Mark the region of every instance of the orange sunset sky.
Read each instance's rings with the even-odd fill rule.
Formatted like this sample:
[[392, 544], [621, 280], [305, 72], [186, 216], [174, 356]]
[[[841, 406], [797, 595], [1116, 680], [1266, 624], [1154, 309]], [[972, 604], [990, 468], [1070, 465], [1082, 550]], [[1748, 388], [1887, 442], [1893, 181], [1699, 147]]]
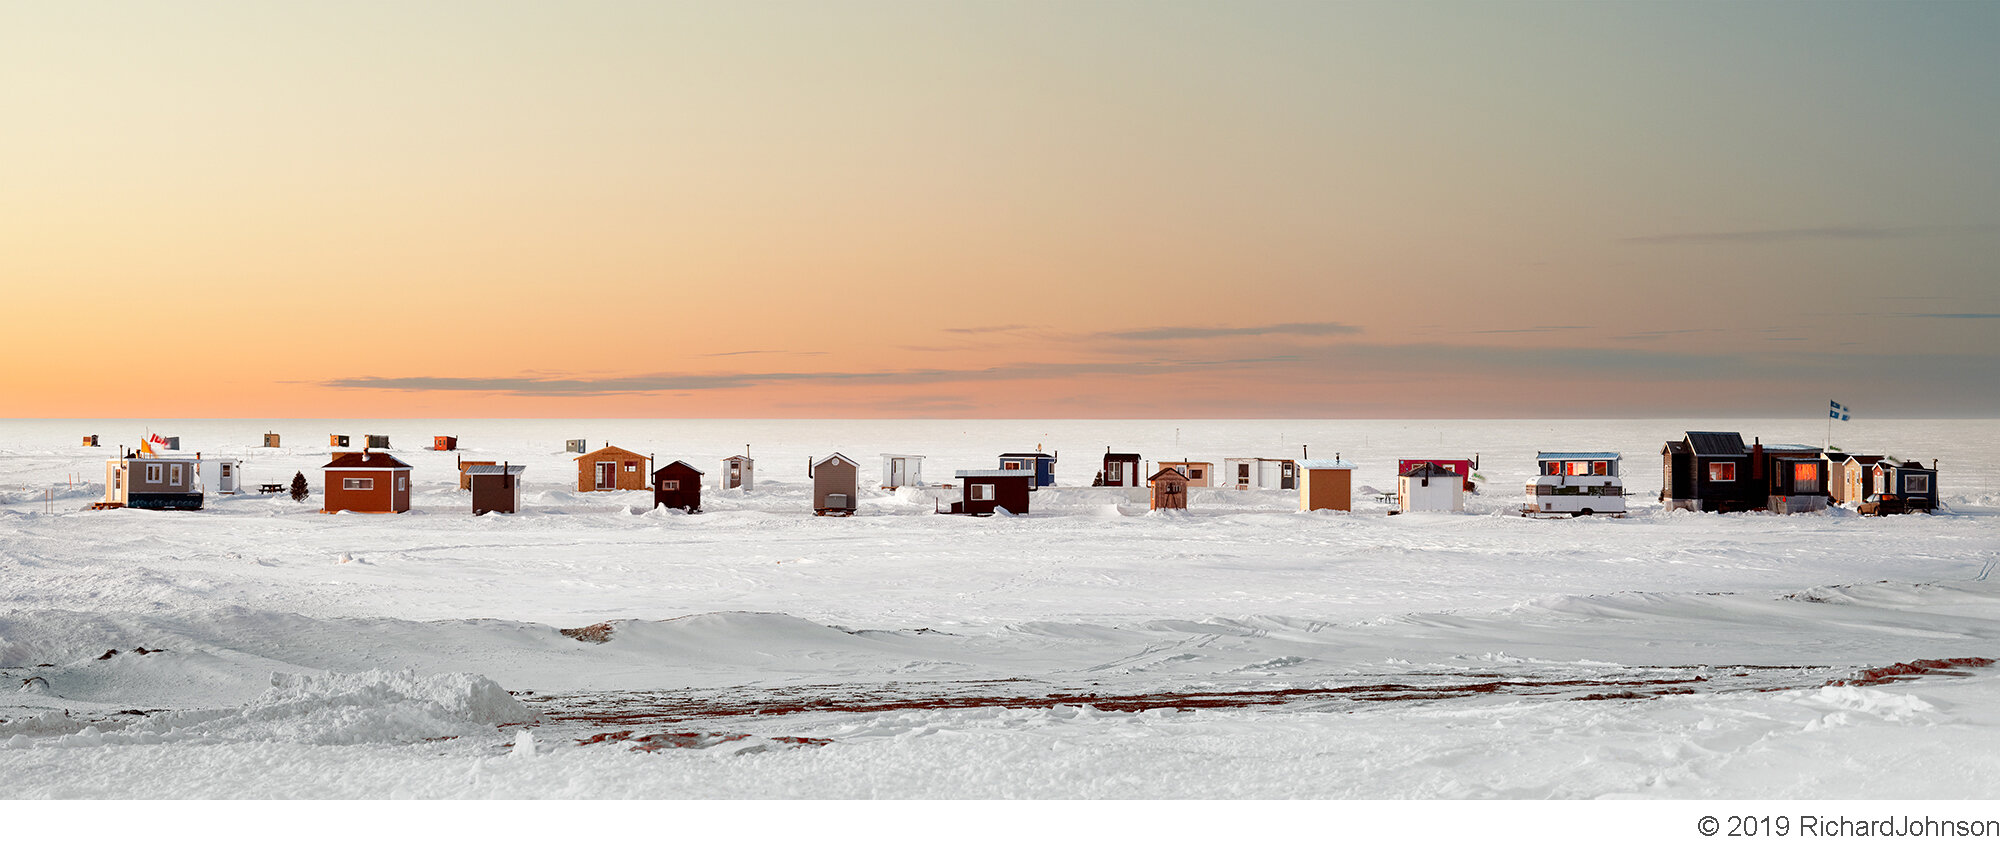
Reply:
[[0, 7], [0, 280], [7, 352], [0, 360], [0, 417], [1596, 417], [1818, 413], [1833, 398], [1874, 417], [2000, 415], [2000, 4], [1598, 4], [1242, 2], [833, 2], [336, 2], [16, 3]]

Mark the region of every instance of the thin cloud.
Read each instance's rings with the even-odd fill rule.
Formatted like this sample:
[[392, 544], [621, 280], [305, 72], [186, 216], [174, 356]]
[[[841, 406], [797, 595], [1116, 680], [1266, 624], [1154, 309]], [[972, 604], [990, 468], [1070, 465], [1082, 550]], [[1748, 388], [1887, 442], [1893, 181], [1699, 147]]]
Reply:
[[941, 331], [958, 334], [990, 334], [1014, 332], [1044, 328], [1039, 326], [1019, 324], [977, 327], [947, 328]]
[[1916, 313], [1900, 315], [1910, 317], [1940, 319], [2000, 319], [2000, 313]]
[[1204, 327], [1182, 326], [1161, 327], [1100, 333], [1094, 337], [1105, 339], [1154, 341], [1167, 340], [1188, 340], [1231, 337], [1277, 335], [1322, 336], [1356, 334], [1362, 331], [1360, 327], [1334, 322], [1291, 323], [1246, 327]]
[[808, 356], [827, 355], [824, 351], [759, 350], [758, 350], [735, 351], [703, 354], [702, 357], [727, 357], [751, 355], [791, 355]]
[[1071, 378], [1082, 376], [1140, 376], [1284, 361], [1287, 357], [1197, 361], [1084, 362], [1072, 363], [1025, 363], [977, 369], [928, 369], [864, 372], [755, 372], [712, 374], [651, 374], [603, 378], [465, 377], [348, 377], [321, 382], [322, 387], [419, 392], [499, 393], [536, 396], [580, 396], [718, 390], [789, 384], [914, 385], [967, 382], [1014, 381]]
[[1481, 330], [1475, 330], [1465, 333], [1474, 335], [1491, 334], [1529, 334], [1562, 331], [1587, 330], [1596, 327], [1588, 326], [1535, 326], [1527, 328]]
[[1811, 228], [1740, 230], [1665, 234], [1620, 238], [1621, 243], [1657, 245], [1732, 243], [1761, 244], [1807, 241], [1849, 241], [1882, 240], [1930, 236], [1987, 230], [1992, 227], [1931, 226], [1888, 227], [1877, 226], [1828, 226]]

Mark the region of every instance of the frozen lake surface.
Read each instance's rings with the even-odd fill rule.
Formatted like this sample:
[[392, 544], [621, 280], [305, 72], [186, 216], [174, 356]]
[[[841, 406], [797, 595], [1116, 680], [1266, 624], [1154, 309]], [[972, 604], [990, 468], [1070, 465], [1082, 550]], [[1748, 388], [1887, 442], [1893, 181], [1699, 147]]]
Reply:
[[[1836, 445], [1938, 463], [1943, 509], [1931, 515], [1661, 513], [1659, 445], [1689, 429], [1735, 430], [1768, 443], [1821, 443], [1827, 428], [1815, 421], [0, 421], [0, 769], [0, 797], [494, 797], [1987, 798], [2000, 772], [2000, 577], [2000, 421], [1871, 421], [1835, 424]], [[1356, 512], [1301, 514], [1293, 492], [1197, 489], [1186, 513], [1153, 513], [1123, 492], [1087, 487], [1106, 448], [1159, 460], [1300, 456], [1355, 462]], [[313, 497], [215, 496], [203, 512], [86, 511], [103, 493], [103, 462], [150, 431], [181, 437], [184, 452], [241, 459], [248, 484], [309, 477]], [[651, 511], [651, 492], [576, 492], [570, 437], [691, 463], [714, 479], [717, 459], [747, 450], [758, 460], [755, 492], [705, 492], [703, 514]], [[1036, 493], [1029, 515], [973, 518], [933, 514], [956, 490], [878, 490], [881, 453], [922, 454], [929, 483], [1038, 447], [1060, 454], [1056, 486]], [[1516, 516], [1537, 450], [1621, 451], [1631, 517], [1532, 521]], [[328, 434], [385, 434], [414, 471], [414, 511], [398, 515], [319, 514]], [[1394, 515], [1366, 490], [1394, 490], [1395, 459], [1477, 455], [1483, 485], [1464, 513]], [[456, 481], [457, 458], [526, 464], [522, 513], [474, 516]], [[862, 496], [853, 518], [813, 517], [805, 465], [836, 450], [861, 464]], [[440, 433], [461, 438], [457, 454], [423, 450]]]

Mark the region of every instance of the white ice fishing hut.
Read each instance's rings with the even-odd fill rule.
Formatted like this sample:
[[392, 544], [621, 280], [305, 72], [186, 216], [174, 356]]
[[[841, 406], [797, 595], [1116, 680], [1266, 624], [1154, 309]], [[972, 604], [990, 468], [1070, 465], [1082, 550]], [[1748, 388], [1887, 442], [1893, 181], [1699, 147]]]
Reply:
[[721, 460], [717, 483], [720, 490], [740, 489], [747, 492], [754, 490], [754, 461], [746, 455], [736, 455]]
[[1454, 512], [1463, 510], [1464, 477], [1442, 465], [1430, 462], [1421, 462], [1398, 474], [1398, 494], [1399, 510], [1403, 512], [1425, 511], [1440, 512]]
[[241, 493], [241, 462], [236, 459], [198, 459], [199, 473], [203, 489], [206, 493], [226, 495]]
[[922, 487], [924, 483], [921, 477], [921, 466], [925, 456], [921, 455], [893, 454], [880, 454], [883, 462], [882, 488], [892, 490], [905, 486], [914, 487]]

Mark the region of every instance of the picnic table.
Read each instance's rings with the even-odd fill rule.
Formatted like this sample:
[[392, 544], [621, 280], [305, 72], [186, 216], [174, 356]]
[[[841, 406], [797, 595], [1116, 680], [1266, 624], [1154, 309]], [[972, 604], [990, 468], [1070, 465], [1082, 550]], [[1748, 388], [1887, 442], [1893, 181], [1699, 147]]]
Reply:
[[259, 485], [259, 492], [265, 494], [275, 494], [285, 492], [286, 486], [280, 483], [266, 483]]

